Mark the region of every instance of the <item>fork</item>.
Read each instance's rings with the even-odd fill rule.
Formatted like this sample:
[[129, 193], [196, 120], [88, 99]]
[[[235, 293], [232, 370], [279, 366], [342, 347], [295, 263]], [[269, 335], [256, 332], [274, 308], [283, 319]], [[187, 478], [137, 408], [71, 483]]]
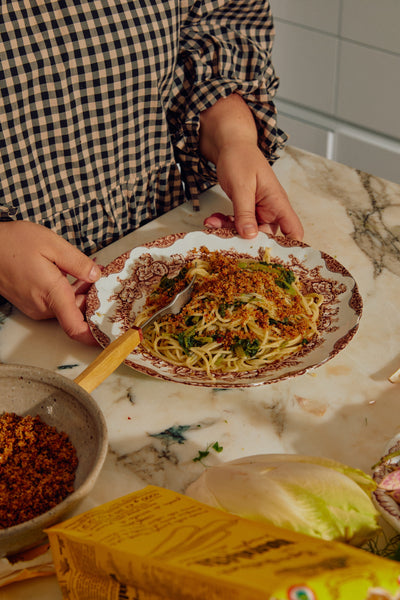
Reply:
[[133, 326], [103, 349], [93, 362], [89, 364], [87, 368], [73, 380], [78, 384], [83, 388], [90, 393], [116, 369], [124, 360], [141, 342], [143, 338], [143, 330], [151, 324], [156, 319], [167, 314], [178, 314], [183, 307], [190, 299], [192, 294], [195, 278], [194, 276], [189, 284], [180, 292], [176, 295], [170, 303], [160, 309], [144, 322], [140, 328]]

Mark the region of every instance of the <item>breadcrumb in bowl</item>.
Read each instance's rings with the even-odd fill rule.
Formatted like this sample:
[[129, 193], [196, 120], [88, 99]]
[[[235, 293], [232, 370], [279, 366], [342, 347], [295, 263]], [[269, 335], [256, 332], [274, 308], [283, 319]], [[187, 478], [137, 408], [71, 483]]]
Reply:
[[[108, 436], [104, 416], [92, 397], [76, 383], [56, 373], [39, 368], [21, 365], [0, 365], [0, 415], [8, 413], [22, 417], [39, 417], [40, 422], [60, 433], [75, 450], [77, 462], [73, 487], [69, 486], [67, 495], [48, 510], [29, 519], [9, 527], [0, 527], [0, 557], [9, 556], [39, 544], [46, 540], [45, 529], [69, 516], [83, 499], [89, 494], [97, 479], [106, 457], [108, 442]], [[4, 453], [5, 448], [0, 448], [0, 453]], [[44, 453], [42, 449], [37, 455]], [[10, 423], [15, 423], [11, 418]]]

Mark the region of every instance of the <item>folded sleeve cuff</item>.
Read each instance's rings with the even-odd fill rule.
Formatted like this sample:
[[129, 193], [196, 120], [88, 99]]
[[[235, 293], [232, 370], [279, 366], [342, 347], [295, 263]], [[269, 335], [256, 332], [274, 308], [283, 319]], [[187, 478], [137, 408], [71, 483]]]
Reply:
[[269, 92], [256, 89], [244, 90], [243, 86], [226, 83], [210, 90], [203, 89], [201, 96], [197, 93], [197, 113], [193, 110], [186, 112], [186, 118], [174, 132], [174, 142], [177, 158], [181, 168], [187, 197], [192, 201], [195, 209], [199, 207], [198, 195], [210, 187], [218, 183], [215, 166], [200, 155], [199, 148], [200, 112], [211, 106], [220, 98], [226, 97], [232, 93], [237, 93], [242, 96], [251, 110], [257, 127], [259, 147], [271, 165], [278, 158], [280, 149], [284, 147], [288, 137], [277, 125], [277, 113]]
[[201, 3], [193, 2], [181, 31], [181, 45], [167, 109], [168, 120], [174, 146], [181, 169], [187, 196], [195, 202], [198, 194], [217, 182], [215, 168], [200, 156], [199, 147], [200, 114], [220, 99], [236, 93], [242, 96], [252, 111], [257, 126], [259, 147], [271, 163], [278, 157], [277, 152], [285, 144], [286, 136], [277, 126], [275, 107], [273, 101], [279, 82], [271, 61], [272, 46], [275, 32], [269, 2], [258, 0], [251, 2], [247, 0], [205, 0]]

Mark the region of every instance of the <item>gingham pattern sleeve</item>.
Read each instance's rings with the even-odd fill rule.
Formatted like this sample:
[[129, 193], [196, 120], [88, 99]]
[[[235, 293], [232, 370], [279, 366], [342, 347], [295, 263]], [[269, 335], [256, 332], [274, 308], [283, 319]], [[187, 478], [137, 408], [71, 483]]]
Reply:
[[284, 145], [287, 137], [277, 126], [276, 112], [273, 100], [279, 82], [271, 62], [271, 53], [274, 35], [273, 22], [269, 2], [264, 0], [196, 0], [190, 3], [181, 31], [181, 44], [168, 113], [170, 126], [186, 186], [187, 195], [196, 203], [198, 194], [217, 181], [214, 167], [202, 158], [198, 153], [199, 133], [199, 114], [221, 98], [235, 92], [242, 95], [252, 110], [258, 129], [259, 146], [271, 163], [276, 159], [278, 149]]

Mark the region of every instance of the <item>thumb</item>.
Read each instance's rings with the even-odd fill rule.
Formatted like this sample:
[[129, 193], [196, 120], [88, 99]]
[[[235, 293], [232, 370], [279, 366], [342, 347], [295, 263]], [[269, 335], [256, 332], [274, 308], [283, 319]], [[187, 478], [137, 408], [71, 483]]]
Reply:
[[77, 298], [74, 293], [73, 289], [63, 276], [58, 285], [53, 288], [49, 297], [49, 304], [55, 316], [63, 329], [69, 337], [80, 342], [91, 345], [97, 344], [92, 335], [88, 324], [85, 320], [83, 313], [77, 303]]

